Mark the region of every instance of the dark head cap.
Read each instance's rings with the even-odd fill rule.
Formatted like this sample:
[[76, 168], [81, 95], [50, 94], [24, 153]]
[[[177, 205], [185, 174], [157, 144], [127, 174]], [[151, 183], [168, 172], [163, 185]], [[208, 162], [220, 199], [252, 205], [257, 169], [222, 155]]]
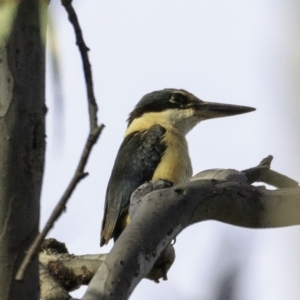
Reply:
[[168, 88], [170, 89], [165, 89], [149, 93], [142, 97], [142, 98], [137, 104], [134, 109], [130, 114], [128, 120], [128, 125], [130, 125], [133, 120], [142, 116], [143, 114], [151, 112], [160, 112], [164, 111], [168, 109], [181, 109], [191, 107], [191, 104], [195, 104], [200, 101], [192, 94], [182, 89], [174, 89]]
[[128, 126], [131, 124], [133, 120], [138, 118], [142, 116], [147, 113], [156, 112], [160, 112], [165, 111], [171, 109], [193, 109], [198, 117], [199, 121], [212, 118], [222, 117], [235, 115], [244, 113], [249, 112], [255, 110], [255, 108], [243, 106], [226, 104], [218, 103], [206, 102], [199, 99], [195, 96], [187, 91], [182, 89], [164, 89], [147, 94], [141, 99], [130, 114], [128, 120]]

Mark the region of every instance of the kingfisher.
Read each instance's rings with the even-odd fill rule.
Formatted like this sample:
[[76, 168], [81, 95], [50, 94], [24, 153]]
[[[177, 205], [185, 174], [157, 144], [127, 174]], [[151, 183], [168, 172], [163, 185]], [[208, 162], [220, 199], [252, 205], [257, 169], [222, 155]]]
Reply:
[[202, 101], [186, 90], [169, 88], [146, 94], [137, 104], [129, 116], [128, 123], [124, 138], [116, 157], [106, 192], [104, 214], [102, 225], [100, 246], [107, 244], [111, 238], [117, 239], [130, 221], [128, 212], [131, 194], [142, 184], [148, 181], [161, 179], [169, 181], [175, 185], [184, 182], [192, 176], [192, 167], [187, 145], [186, 134], [200, 122], [209, 119], [236, 115], [254, 111], [255, 108], [243, 106]]

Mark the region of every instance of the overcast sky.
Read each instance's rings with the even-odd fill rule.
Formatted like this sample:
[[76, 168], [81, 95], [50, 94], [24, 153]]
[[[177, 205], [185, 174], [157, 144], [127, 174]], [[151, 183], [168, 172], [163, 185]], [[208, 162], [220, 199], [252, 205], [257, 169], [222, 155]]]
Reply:
[[[274, 156], [273, 169], [300, 181], [300, 120], [299, 116], [300, 42], [299, 38], [300, 2], [295, 0], [208, 1], [192, 0], [112, 1], [87, 0], [74, 2], [87, 44], [90, 49], [90, 59], [93, 69], [95, 93], [99, 107], [99, 119], [106, 127], [90, 158], [87, 169], [90, 175], [80, 183], [67, 206], [67, 211], [59, 220], [49, 236], [65, 242], [70, 252], [76, 254], [108, 252], [113, 244], [99, 249], [99, 239], [106, 187], [118, 148], [123, 138], [128, 114], [145, 93], [165, 88], [183, 88], [193, 93], [202, 100], [244, 105], [256, 107], [257, 111], [239, 116], [202, 122], [187, 136], [194, 173], [211, 168], [232, 168], [240, 170], [257, 165], [262, 158], [270, 154]], [[300, 300], [299, 226], [268, 230], [255, 230], [240, 228], [213, 221], [209, 221], [188, 228], [178, 236], [175, 247], [177, 258], [168, 275], [169, 281], [156, 284], [144, 279], [133, 293], [131, 299], [218, 300], [218, 288], [231, 276], [236, 279], [235, 300]], [[43, 225], [73, 175], [88, 132], [87, 102], [81, 62], [74, 40], [73, 30], [59, 1], [51, 1], [50, 10], [60, 68], [63, 102], [59, 105], [54, 90], [52, 68], [48, 59], [47, 78], [47, 148], [46, 169], [43, 187], [41, 225]], [[78, 297], [84, 293], [82, 289], [72, 294]]]

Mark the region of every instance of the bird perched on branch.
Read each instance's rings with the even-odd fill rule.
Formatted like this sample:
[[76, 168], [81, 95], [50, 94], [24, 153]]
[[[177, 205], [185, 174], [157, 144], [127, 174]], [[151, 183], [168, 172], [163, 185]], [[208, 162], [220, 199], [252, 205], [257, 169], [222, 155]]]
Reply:
[[147, 94], [141, 99], [130, 114], [128, 120], [128, 124], [124, 139], [118, 152], [108, 185], [106, 194], [104, 215], [102, 223], [101, 239], [100, 246], [107, 244], [112, 237], [116, 240], [129, 222], [128, 210], [131, 194], [142, 184], [147, 181], [161, 179], [170, 181], [175, 185], [183, 182], [192, 176], [192, 168], [185, 136], [195, 125], [204, 120], [221, 117], [236, 115], [253, 111], [255, 108], [235, 105], [205, 102], [185, 90], [179, 89], [165, 89]]

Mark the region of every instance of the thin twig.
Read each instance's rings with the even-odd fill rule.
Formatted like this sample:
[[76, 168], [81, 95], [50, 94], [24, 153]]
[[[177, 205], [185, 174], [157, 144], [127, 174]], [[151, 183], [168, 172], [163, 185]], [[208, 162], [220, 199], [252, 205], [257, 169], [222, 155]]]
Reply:
[[61, 2], [67, 11], [69, 20], [73, 26], [75, 32], [76, 40], [76, 44], [78, 45], [79, 49], [82, 59], [84, 74], [86, 83], [87, 91], [87, 95], [89, 103], [90, 125], [91, 130], [97, 126], [97, 111], [98, 109], [93, 89], [93, 83], [91, 67], [88, 56], [89, 49], [86, 45], [84, 41], [82, 31], [75, 11], [72, 5], [72, 0], [62, 0]]
[[66, 8], [70, 21], [75, 29], [76, 41], [80, 51], [82, 59], [88, 98], [89, 115], [90, 123], [90, 131], [75, 173], [68, 186], [52, 213], [41, 233], [38, 235], [29, 249], [16, 275], [15, 279], [20, 281], [23, 280], [24, 274], [33, 257], [38, 251], [44, 239], [56, 221], [65, 209], [68, 200], [78, 184], [88, 173], [83, 172], [88, 160], [91, 150], [96, 143], [104, 127], [103, 123], [98, 127], [97, 120], [97, 106], [93, 90], [93, 85], [91, 67], [88, 56], [88, 48], [84, 42], [82, 32], [75, 12], [71, 4], [71, 0], [62, 0], [62, 5]]

